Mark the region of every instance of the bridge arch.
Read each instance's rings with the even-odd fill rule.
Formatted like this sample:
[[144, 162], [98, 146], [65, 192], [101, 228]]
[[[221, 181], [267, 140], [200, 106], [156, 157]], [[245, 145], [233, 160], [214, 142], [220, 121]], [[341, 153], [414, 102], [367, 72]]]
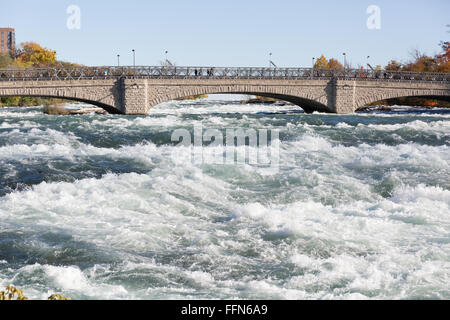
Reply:
[[[0, 79], [0, 96], [29, 96], [52, 97], [85, 102], [101, 107], [109, 112], [131, 115], [148, 115], [151, 108], [161, 103], [183, 97], [204, 94], [239, 94], [256, 95], [288, 101], [303, 108], [307, 112], [319, 111], [342, 114], [351, 113], [360, 107], [376, 101], [401, 97], [446, 96], [450, 94], [450, 80], [437, 75], [427, 80], [411, 78], [391, 79], [370, 79], [328, 76], [324, 75], [316, 77], [309, 74], [291, 74], [288, 69], [265, 75], [265, 72], [248, 73], [246, 69], [238, 69], [230, 73], [225, 69], [218, 73], [206, 75], [179, 74], [171, 75], [158, 73], [154, 75], [152, 68], [140, 70], [140, 74], [104, 74], [93, 68], [91, 73], [86, 73], [82, 70], [66, 73], [49, 74], [41, 73], [40, 69], [11, 71], [8, 78]], [[110, 73], [116, 69], [109, 68]], [[166, 70], [157, 69], [158, 72]]]
[[26, 97], [52, 98], [62, 99], [63, 100], [80, 102], [92, 105], [103, 109], [109, 113], [112, 114], [121, 114], [121, 112], [114, 107], [110, 105], [102, 103], [98, 101], [81, 98], [75, 97], [57, 96], [56, 94], [55, 96], [49, 95], [43, 95], [35, 94], [37, 95], [25, 94], [20, 94], [16, 95], [0, 95], [0, 97], [11, 97], [15, 96]]
[[413, 89], [411, 90], [388, 91], [384, 90], [367, 92], [361, 96], [359, 98], [356, 102], [355, 108], [363, 107], [375, 102], [392, 99], [399, 98], [404, 98], [415, 97], [420, 98], [439, 99], [443, 100], [450, 101], [450, 90], [435, 89], [437, 90], [427, 89]]
[[0, 82], [0, 97], [16, 96], [27, 97], [57, 98], [87, 103], [105, 109], [108, 113], [117, 114], [123, 113], [122, 107], [123, 103], [122, 97], [119, 93], [122, 88], [122, 84], [116, 80], [112, 79], [101, 79], [97, 80], [66, 80], [44, 81], [4, 81]]
[[214, 86], [175, 86], [166, 88], [165, 92], [161, 93], [154, 99], [149, 99], [148, 110], [146, 111], [151, 113], [150, 109], [155, 106], [161, 103], [186, 97], [200, 95], [204, 94], [208, 95], [215, 94], [237, 94], [261, 96], [289, 102], [300, 107], [307, 113], [311, 113], [315, 111], [324, 112], [334, 112], [328, 108], [328, 100], [330, 97], [325, 93], [323, 89], [314, 91], [309, 88], [283, 86], [249, 85]]

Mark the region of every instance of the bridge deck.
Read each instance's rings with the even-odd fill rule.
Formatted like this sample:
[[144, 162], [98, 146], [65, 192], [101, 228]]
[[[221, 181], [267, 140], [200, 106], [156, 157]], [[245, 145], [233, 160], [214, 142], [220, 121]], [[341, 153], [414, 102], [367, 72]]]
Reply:
[[314, 79], [330, 79], [372, 81], [419, 81], [450, 82], [450, 73], [428, 73], [402, 72], [379, 70], [372, 70], [350, 69], [345, 70], [329, 69], [295, 68], [251, 68], [201, 67], [167, 67], [163, 66], [157, 67], [151, 66], [147, 67], [103, 67], [51, 68], [7, 69], [0, 69], [0, 81], [76, 80], [89, 79], [145, 78], [176, 79], [275, 79], [279, 80]]

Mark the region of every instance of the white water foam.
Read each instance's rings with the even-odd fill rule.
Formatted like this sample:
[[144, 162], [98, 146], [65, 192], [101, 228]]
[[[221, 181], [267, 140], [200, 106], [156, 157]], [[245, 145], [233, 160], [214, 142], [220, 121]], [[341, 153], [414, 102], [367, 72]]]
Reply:
[[[393, 146], [381, 143], [346, 146], [316, 132], [313, 125], [298, 124], [303, 131], [296, 139], [280, 141], [281, 172], [272, 171], [249, 165], [233, 166], [195, 164], [186, 160], [192, 149], [147, 142], [115, 148], [101, 148], [82, 142], [76, 134], [59, 129], [32, 128], [27, 134], [14, 127], [0, 135], [15, 142], [0, 147], [0, 161], [61, 158], [81, 160], [85, 157], [99, 156], [144, 161], [153, 167], [148, 173], [107, 174], [98, 179], [88, 178], [72, 182], [41, 183], [25, 191], [10, 193], [0, 199], [0, 230], [18, 230], [29, 233], [48, 231], [70, 235], [74, 240], [90, 244], [98, 251], [121, 259], [115, 263], [95, 263], [87, 267], [34, 264], [8, 270], [0, 276], [0, 285], [22, 283], [27, 295], [33, 298], [46, 299], [51, 292], [59, 291], [76, 298], [113, 299], [196, 299], [368, 299], [450, 298], [448, 283], [450, 275], [450, 206], [449, 187], [416, 182], [420, 174], [426, 174], [435, 180], [449, 176], [450, 150], [447, 144], [433, 146], [416, 143], [405, 143]], [[155, 119], [93, 117], [91, 124], [79, 123], [84, 129], [106, 127], [118, 130], [148, 130], [159, 125]], [[388, 195], [383, 196], [373, 190], [376, 178], [371, 178], [371, 170], [378, 171], [395, 181]], [[410, 126], [414, 129], [445, 133], [446, 121], [431, 123], [413, 120]], [[190, 126], [177, 115], [170, 113], [162, 123], [169, 126]], [[235, 121], [212, 116], [207, 120], [219, 126]], [[384, 127], [374, 124], [373, 130], [395, 130], [395, 124]], [[349, 129], [342, 121], [338, 128]]]

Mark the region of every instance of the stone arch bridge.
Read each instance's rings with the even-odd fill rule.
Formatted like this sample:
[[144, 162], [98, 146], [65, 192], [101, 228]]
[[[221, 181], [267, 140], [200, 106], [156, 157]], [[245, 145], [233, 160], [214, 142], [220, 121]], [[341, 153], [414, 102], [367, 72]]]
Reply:
[[450, 99], [450, 74], [354, 70], [324, 70], [301, 68], [226, 68], [201, 67], [84, 67], [86, 68], [6, 69], [0, 70], [0, 96], [27, 96], [56, 97], [85, 102], [102, 107], [110, 113], [133, 115], [147, 114], [152, 107], [162, 102], [199, 94], [232, 93], [265, 96], [287, 101], [302, 107], [307, 112], [317, 111], [342, 114], [353, 113], [357, 108], [379, 100], [402, 97], [440, 97], [446, 100]]

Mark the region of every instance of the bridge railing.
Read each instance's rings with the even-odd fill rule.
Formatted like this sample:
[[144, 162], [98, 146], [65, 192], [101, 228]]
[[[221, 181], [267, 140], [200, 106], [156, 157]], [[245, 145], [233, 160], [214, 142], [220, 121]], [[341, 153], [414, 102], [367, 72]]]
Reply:
[[285, 68], [257, 68], [253, 67], [243, 68], [211, 67], [144, 66], [142, 67], [103, 67], [49, 68], [7, 69], [0, 69], [0, 81], [32, 80], [36, 81], [43, 80], [70, 80], [93, 79], [133, 78], [188, 79], [282, 79], [345, 79], [399, 81], [450, 81], [450, 73], [430, 73], [400, 72], [383, 70], [341, 69]]

